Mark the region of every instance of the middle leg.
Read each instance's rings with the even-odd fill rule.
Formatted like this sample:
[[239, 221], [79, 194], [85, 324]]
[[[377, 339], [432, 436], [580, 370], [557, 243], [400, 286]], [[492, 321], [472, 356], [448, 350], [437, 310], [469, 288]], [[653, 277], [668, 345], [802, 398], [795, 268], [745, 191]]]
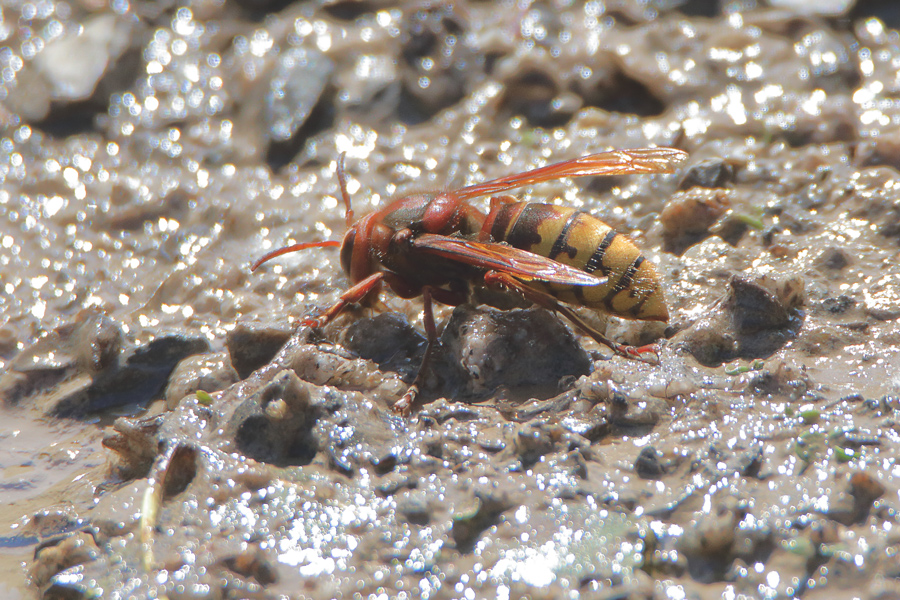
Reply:
[[409, 413], [419, 393], [419, 389], [423, 382], [425, 372], [429, 366], [433, 349], [437, 341], [437, 331], [433, 313], [432, 288], [426, 286], [422, 290], [424, 305], [424, 324], [427, 340], [427, 344], [423, 358], [413, 382], [402, 397], [392, 405], [393, 411], [405, 416]]

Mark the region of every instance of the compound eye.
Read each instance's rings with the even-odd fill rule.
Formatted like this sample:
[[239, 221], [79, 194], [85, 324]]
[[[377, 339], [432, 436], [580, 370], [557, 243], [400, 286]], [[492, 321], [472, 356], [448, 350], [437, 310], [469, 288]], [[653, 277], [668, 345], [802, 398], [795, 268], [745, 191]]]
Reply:
[[351, 272], [351, 262], [356, 236], [356, 228], [354, 227], [348, 230], [343, 239], [340, 252], [341, 265], [346, 274], [349, 276]]

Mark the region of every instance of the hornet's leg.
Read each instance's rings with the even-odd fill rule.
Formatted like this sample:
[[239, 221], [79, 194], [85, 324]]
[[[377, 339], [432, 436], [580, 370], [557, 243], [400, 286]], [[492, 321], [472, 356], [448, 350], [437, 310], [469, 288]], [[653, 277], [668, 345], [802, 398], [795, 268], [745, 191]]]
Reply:
[[415, 378], [405, 394], [391, 407], [394, 411], [404, 416], [408, 414], [419, 392], [419, 388], [423, 381], [425, 373], [429, 365], [433, 349], [437, 341], [437, 331], [433, 314], [432, 295], [432, 288], [427, 286], [422, 289], [424, 304], [424, 323], [427, 339], [427, 344], [423, 358]]
[[490, 271], [484, 275], [484, 282], [489, 285], [500, 285], [518, 291], [528, 300], [546, 309], [559, 313], [598, 342], [608, 347], [621, 356], [642, 361], [651, 364], [659, 364], [658, 346], [654, 344], [638, 347], [621, 344], [609, 339], [588, 324], [571, 309], [549, 294], [529, 287], [509, 274], [494, 271]]
[[384, 276], [380, 271], [371, 275], [353, 286], [341, 295], [338, 301], [328, 309], [317, 317], [307, 318], [303, 319], [302, 324], [316, 328], [322, 327], [337, 317], [349, 304], [361, 302], [367, 295], [377, 290]]

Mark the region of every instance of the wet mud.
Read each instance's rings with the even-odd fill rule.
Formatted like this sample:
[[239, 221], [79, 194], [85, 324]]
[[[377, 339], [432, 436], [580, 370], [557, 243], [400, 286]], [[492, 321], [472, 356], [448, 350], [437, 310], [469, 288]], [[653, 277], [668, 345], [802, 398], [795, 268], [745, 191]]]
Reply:
[[[49, 1], [4, 5], [0, 22], [0, 437], [0, 596], [11, 598], [891, 598], [900, 596], [898, 515], [900, 380], [900, 16], [891, 4], [844, 1], [525, 2], [239, 1], [70, 3]], [[667, 323], [623, 319], [586, 308], [576, 312], [589, 326], [623, 345], [658, 344], [652, 361], [620, 357], [558, 316], [497, 289], [479, 289], [471, 304], [436, 308], [438, 341], [408, 414], [391, 409], [413, 384], [426, 352], [424, 302], [384, 293], [375, 307], [352, 307], [322, 328], [304, 323], [336, 302], [350, 284], [336, 248], [312, 248], [270, 261], [251, 274], [251, 263], [281, 245], [341, 238], [347, 227], [336, 169], [342, 153], [356, 219], [410, 192], [454, 189], [609, 149], [672, 146], [690, 154], [674, 173], [555, 179], [514, 190], [516, 198], [582, 209], [630, 238], [660, 275], [670, 317]]]

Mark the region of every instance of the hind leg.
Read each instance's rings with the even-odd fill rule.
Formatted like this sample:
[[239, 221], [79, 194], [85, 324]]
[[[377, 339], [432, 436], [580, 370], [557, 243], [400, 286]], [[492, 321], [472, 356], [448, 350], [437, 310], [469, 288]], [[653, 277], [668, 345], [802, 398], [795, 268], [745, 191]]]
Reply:
[[588, 324], [574, 311], [551, 295], [529, 287], [509, 274], [490, 270], [484, 277], [485, 284], [502, 286], [517, 291], [528, 300], [544, 308], [560, 314], [599, 343], [608, 347], [616, 353], [624, 357], [637, 360], [651, 364], [659, 364], [659, 350], [656, 344], [637, 347], [618, 343], [608, 338]]

